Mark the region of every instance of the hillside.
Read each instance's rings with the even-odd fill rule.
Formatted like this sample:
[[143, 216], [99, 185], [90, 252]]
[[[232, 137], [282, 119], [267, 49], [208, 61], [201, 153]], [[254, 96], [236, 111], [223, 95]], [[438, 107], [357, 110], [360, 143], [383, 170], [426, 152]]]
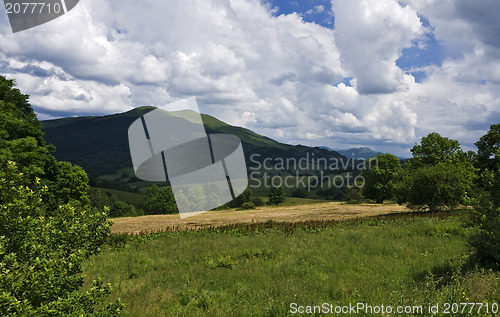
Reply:
[[[131, 123], [141, 116], [154, 109], [154, 107], [139, 107], [124, 113], [105, 116], [77, 117], [42, 121], [42, 129], [45, 134], [44, 138], [47, 142], [56, 146], [55, 156], [60, 160], [68, 161], [83, 167], [87, 172], [94, 185], [108, 187], [114, 183], [129, 184], [138, 179], [134, 179], [128, 141], [128, 129]], [[336, 152], [318, 148], [312, 148], [300, 145], [294, 146], [281, 143], [244, 128], [229, 125], [211, 116], [202, 114], [202, 118], [207, 133], [220, 133], [233, 134], [241, 139], [247, 164], [251, 167], [250, 155], [255, 154], [260, 154], [260, 160], [267, 158], [303, 158], [308, 153], [316, 158], [345, 158]], [[98, 179], [104, 180], [108, 183], [94, 183]], [[170, 114], [176, 117], [175, 111]]]

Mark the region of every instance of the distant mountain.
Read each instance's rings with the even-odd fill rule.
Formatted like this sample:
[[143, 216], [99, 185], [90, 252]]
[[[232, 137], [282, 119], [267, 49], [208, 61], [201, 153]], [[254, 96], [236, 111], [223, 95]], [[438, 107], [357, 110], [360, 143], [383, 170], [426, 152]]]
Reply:
[[348, 158], [361, 159], [366, 159], [373, 158], [380, 154], [384, 154], [381, 152], [379, 152], [371, 149], [367, 147], [358, 147], [349, 149], [341, 150], [335, 150], [335, 151], [344, 156]]
[[330, 151], [335, 151], [333, 149], [326, 146], [319, 146], [319, 148], [324, 149]]
[[[57, 147], [55, 155], [58, 160], [68, 161], [83, 167], [87, 172], [91, 180], [105, 180], [109, 183], [117, 183], [128, 184], [139, 180], [134, 179], [128, 141], [128, 127], [138, 118], [155, 109], [155, 107], [140, 107], [124, 113], [104, 116], [76, 117], [42, 121], [42, 129], [45, 134], [44, 139]], [[293, 146], [281, 143], [267, 137], [258, 134], [248, 129], [229, 125], [211, 116], [202, 114], [202, 119], [207, 133], [222, 133], [235, 135], [240, 138], [244, 150], [247, 166], [251, 167], [267, 158], [273, 159], [280, 158], [286, 159], [291, 158], [300, 159], [309, 155], [315, 158], [334, 158], [345, 159], [345, 157], [335, 151], [318, 148], [312, 148], [300, 145]], [[171, 115], [178, 117], [178, 113], [172, 112]], [[190, 124], [188, 119], [185, 124]], [[253, 160], [249, 159], [254, 154]], [[93, 185], [104, 185], [99, 183]]]
[[384, 154], [381, 152], [375, 151], [367, 147], [359, 147], [341, 150], [335, 149], [335, 150], [330, 148], [326, 146], [321, 146], [318, 148], [324, 149], [330, 151], [335, 151], [340, 154], [348, 158], [361, 159], [366, 159], [373, 158], [380, 154]]

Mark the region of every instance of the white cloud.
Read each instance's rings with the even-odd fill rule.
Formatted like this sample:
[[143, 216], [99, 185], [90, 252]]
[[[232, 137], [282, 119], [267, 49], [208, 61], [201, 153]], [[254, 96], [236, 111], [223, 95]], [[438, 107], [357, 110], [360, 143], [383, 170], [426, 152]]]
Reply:
[[342, 53], [341, 57], [343, 64], [354, 76], [357, 80], [357, 90], [361, 93], [390, 93], [398, 90], [405, 89], [402, 70], [396, 66], [396, 60], [400, 57], [403, 48], [412, 46], [412, 40], [416, 39], [423, 34], [422, 25], [416, 11], [409, 6], [402, 6], [395, 0], [362, 1], [339, 0], [334, 2], [333, 8], [335, 15], [335, 31], [336, 43]]
[[[335, 17], [335, 31], [304, 21], [298, 13], [274, 16], [276, 10], [258, 0], [156, 0], [132, 1], [89, 0], [81, 2], [65, 16], [36, 28], [11, 35], [5, 22], [0, 23], [0, 68], [3, 74], [16, 79], [20, 88], [31, 95], [31, 101], [46, 118], [55, 113], [98, 114], [129, 110], [132, 106], [151, 105], [162, 106], [180, 98], [196, 96], [202, 110], [232, 124], [242, 125], [284, 142], [340, 147], [344, 145], [371, 145], [378, 149], [403, 151], [424, 135], [434, 130], [470, 145], [496, 120], [500, 120], [498, 106], [500, 99], [500, 67], [497, 41], [499, 25], [494, 13], [498, 5], [492, 0], [471, 9], [466, 0], [454, 1], [422, 0], [408, 1], [398, 0], [362, 1], [332, 0]], [[425, 67], [428, 78], [419, 84], [395, 64], [403, 48], [421, 44], [423, 34], [432, 31], [448, 55], [441, 65]], [[423, 28], [420, 16], [427, 18], [433, 28]], [[317, 5], [314, 10], [319, 13], [326, 9]], [[349, 76], [351, 87], [342, 83]], [[485, 16], [484, 20], [476, 19], [476, 15]]]

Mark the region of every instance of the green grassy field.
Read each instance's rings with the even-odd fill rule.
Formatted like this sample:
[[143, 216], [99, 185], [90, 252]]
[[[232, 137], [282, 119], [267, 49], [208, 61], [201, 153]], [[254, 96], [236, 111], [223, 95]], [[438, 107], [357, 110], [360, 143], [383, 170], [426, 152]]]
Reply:
[[[237, 228], [225, 230], [171, 233], [131, 238], [124, 247], [110, 247], [86, 262], [85, 271], [89, 278], [100, 276], [114, 287], [113, 298], [120, 297], [126, 305], [125, 316], [294, 316], [290, 311], [292, 303], [302, 306], [323, 304], [344, 305], [363, 303], [396, 307], [408, 305], [422, 307], [424, 315], [428, 315], [428, 304], [474, 302], [500, 303], [500, 273], [465, 268], [467, 230], [462, 227], [458, 216], [443, 218], [384, 218], [315, 226], [279, 226], [269, 223], [253, 229]], [[392, 315], [411, 316], [411, 312]]]

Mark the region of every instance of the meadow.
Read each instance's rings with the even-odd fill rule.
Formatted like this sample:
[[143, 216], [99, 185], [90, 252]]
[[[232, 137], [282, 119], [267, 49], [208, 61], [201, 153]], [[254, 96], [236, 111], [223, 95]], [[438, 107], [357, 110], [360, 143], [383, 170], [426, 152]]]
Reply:
[[[457, 214], [407, 215], [392, 215], [338, 222], [320, 221], [289, 224], [272, 222], [229, 226], [212, 230], [198, 230], [142, 235], [131, 237], [116, 235], [113, 243], [101, 253], [84, 263], [88, 282], [97, 276], [113, 286], [112, 298], [120, 298], [126, 305], [123, 316], [292, 316], [291, 307], [323, 304], [342, 305], [365, 303], [372, 305], [422, 307], [423, 315], [428, 315], [429, 304], [460, 303], [500, 303], [500, 273], [475, 268], [467, 264], [468, 249], [465, 242], [470, 231], [462, 226], [462, 212]], [[393, 315], [422, 316], [419, 312]], [[459, 313], [447, 316], [472, 315]]]

